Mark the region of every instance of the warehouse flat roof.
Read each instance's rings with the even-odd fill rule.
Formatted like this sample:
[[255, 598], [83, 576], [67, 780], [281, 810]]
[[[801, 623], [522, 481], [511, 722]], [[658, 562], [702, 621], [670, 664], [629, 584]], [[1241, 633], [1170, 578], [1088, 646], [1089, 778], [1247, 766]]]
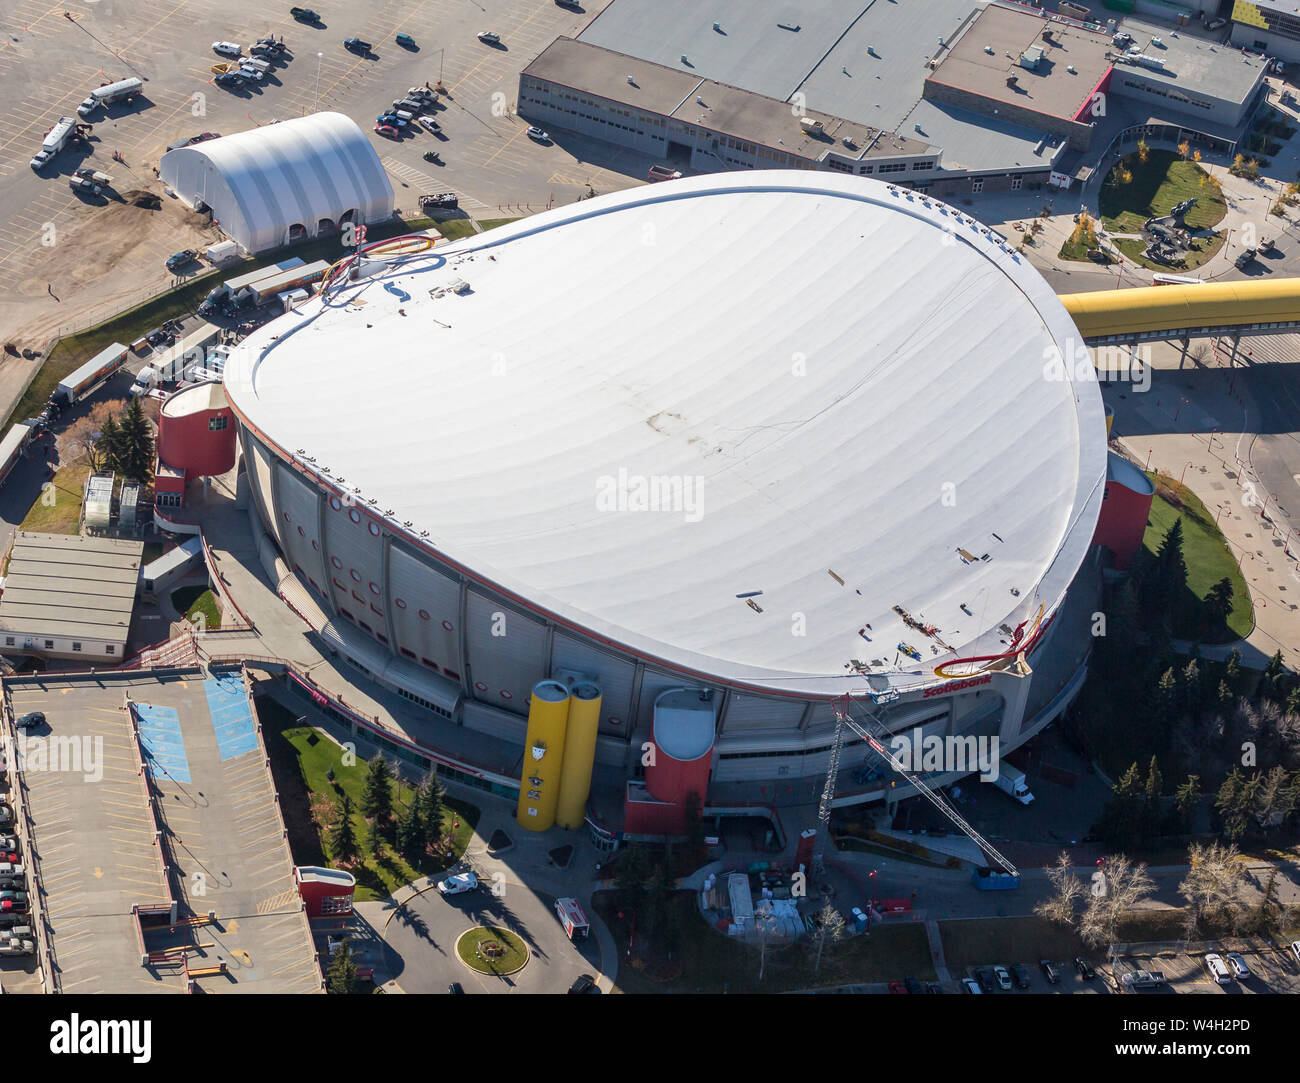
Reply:
[[1018, 166], [1027, 169], [1051, 167], [1068, 145], [1060, 136], [1044, 137], [1044, 133], [1013, 124], [1004, 119], [978, 115], [950, 104], [922, 99], [904, 120], [903, 129], [910, 131], [920, 129], [915, 134], [942, 149], [942, 168], [955, 171], [1007, 170]]
[[[1139, 64], [1122, 64], [1116, 69], [1161, 84], [1179, 84], [1195, 91], [1222, 99], [1244, 104], [1256, 88], [1265, 71], [1266, 61], [1264, 57], [1244, 51], [1231, 45], [1181, 34], [1167, 27], [1156, 27], [1131, 19], [1124, 19], [1121, 29], [1133, 35], [1135, 41], [1128, 51], [1159, 58], [1165, 62], [1162, 69]], [[1153, 44], [1152, 38], [1159, 38], [1160, 45]]]
[[[1031, 12], [989, 5], [944, 56], [929, 80], [982, 97], [1059, 118], [1072, 119], [1087, 101], [1111, 65], [1108, 55], [1113, 50], [1109, 36], [1068, 24], [1046, 20]], [[1045, 54], [1035, 70], [1025, 69], [1018, 61], [1023, 52], [1037, 44]], [[1015, 76], [1015, 86], [1008, 86], [1009, 76]], [[1050, 40], [1043, 37], [1044, 31], [1050, 31]]]
[[[1102, 403], [1094, 378], [1072, 383], [1073, 365], [1047, 376], [1044, 357], [1073, 355], [1077, 331], [1051, 289], [1025, 260], [955, 208], [866, 179], [790, 170], [715, 174], [625, 191], [558, 208], [408, 260], [379, 277], [343, 286], [258, 330], [233, 353], [224, 376], [233, 408], [253, 428], [327, 488], [340, 475], [367, 515], [526, 605], [644, 655], [723, 679], [800, 692], [841, 691], [853, 658], [911, 684], [944, 658], [995, 652], [1011, 627], [1057, 607], [1088, 549], [1102, 495], [1106, 448]], [[802, 614], [804, 635], [791, 635], [791, 614]], [[510, 379], [482, 359], [504, 357]], [[653, 223], [655, 244], [642, 244], [643, 223]], [[919, 661], [900, 656], [899, 643], [915, 646]], [[938, 627], [933, 639], [907, 620]]]
[[143, 541], [78, 535], [17, 532], [15, 539], [3, 596], [0, 600], [0, 631], [16, 635], [72, 638], [81, 637], [124, 644], [128, 633], [139, 576], [143, 550]]
[[[896, 157], [928, 153], [930, 145], [808, 107], [805, 115], [823, 122], [826, 134], [819, 138], [803, 131], [799, 117], [785, 101], [746, 89], [672, 70], [659, 64], [615, 52], [578, 40], [559, 37], [521, 74], [666, 116], [815, 161], [830, 149], [849, 158]], [[856, 151], [842, 144], [847, 137]]]

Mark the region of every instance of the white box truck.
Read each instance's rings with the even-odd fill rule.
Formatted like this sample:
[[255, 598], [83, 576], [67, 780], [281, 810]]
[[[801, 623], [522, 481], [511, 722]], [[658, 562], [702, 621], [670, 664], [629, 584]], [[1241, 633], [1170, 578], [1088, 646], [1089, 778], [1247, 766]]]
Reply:
[[80, 125], [74, 118], [64, 116], [45, 135], [41, 149], [30, 162], [31, 167], [38, 171], [68, 145], [86, 142], [84, 133], [90, 130], [89, 125]]
[[215, 265], [237, 257], [240, 251], [239, 245], [234, 240], [226, 240], [206, 248], [205, 255], [209, 262]]
[[78, 115], [85, 118], [93, 114], [101, 105], [106, 106], [120, 101], [131, 102], [143, 91], [143, 81], [137, 77], [130, 77], [116, 82], [104, 84], [94, 90], [90, 94], [77, 108]]
[[1024, 805], [1030, 805], [1034, 800], [1034, 796], [1028, 788], [1024, 772], [1012, 766], [1004, 760], [1000, 760], [997, 777], [993, 780], [995, 786]]
[[205, 323], [175, 344], [158, 359], [140, 371], [129, 392], [132, 397], [147, 394], [163, 383], [179, 381], [187, 368], [205, 363], [209, 348], [214, 346], [221, 334], [221, 328], [212, 324]]

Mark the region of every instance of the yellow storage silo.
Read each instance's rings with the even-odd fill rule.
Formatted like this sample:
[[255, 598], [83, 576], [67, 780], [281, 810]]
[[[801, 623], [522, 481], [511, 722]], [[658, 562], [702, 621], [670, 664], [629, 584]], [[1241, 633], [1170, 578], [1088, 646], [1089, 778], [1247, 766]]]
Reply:
[[566, 686], [555, 680], [544, 680], [537, 683], [532, 690], [526, 735], [517, 820], [523, 828], [543, 832], [553, 826], [560, 789], [567, 723], [570, 706], [570, 692]]
[[1105, 418], [1107, 435], [1108, 439], [1111, 437], [1114, 417], [1114, 410], [1112, 405], [1105, 405]]
[[591, 783], [602, 699], [602, 693], [594, 683], [583, 681], [574, 686], [570, 702], [556, 816], [556, 822], [563, 828], [578, 828], [583, 824]]

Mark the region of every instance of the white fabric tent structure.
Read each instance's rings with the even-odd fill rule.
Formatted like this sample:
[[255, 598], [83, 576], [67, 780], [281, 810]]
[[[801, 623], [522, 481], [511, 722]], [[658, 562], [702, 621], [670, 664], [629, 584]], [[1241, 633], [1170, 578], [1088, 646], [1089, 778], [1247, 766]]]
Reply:
[[249, 253], [263, 251], [339, 229], [346, 222], [372, 223], [391, 217], [395, 196], [383, 166], [365, 134], [348, 116], [326, 111], [169, 151], [161, 158], [160, 173], [164, 182], [188, 205], [208, 204], [219, 227]]

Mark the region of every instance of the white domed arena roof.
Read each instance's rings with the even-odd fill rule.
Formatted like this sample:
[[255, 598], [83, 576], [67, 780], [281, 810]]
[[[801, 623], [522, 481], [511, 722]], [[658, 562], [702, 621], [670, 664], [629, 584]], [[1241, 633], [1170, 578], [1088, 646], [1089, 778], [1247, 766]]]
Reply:
[[327, 487], [340, 475], [371, 509], [392, 509], [390, 528], [540, 611], [646, 656], [724, 679], [804, 692], [849, 692], [854, 658], [898, 687], [932, 679], [936, 663], [1005, 650], [1005, 631], [1056, 609], [1089, 548], [1103, 492], [1107, 450], [1102, 402], [1069, 317], [1041, 276], [997, 237], [949, 206], [877, 182], [825, 173], [777, 171], [712, 175], [634, 189], [552, 210], [418, 256], [310, 302], [252, 335], [226, 366], [227, 393], [246, 424]]

